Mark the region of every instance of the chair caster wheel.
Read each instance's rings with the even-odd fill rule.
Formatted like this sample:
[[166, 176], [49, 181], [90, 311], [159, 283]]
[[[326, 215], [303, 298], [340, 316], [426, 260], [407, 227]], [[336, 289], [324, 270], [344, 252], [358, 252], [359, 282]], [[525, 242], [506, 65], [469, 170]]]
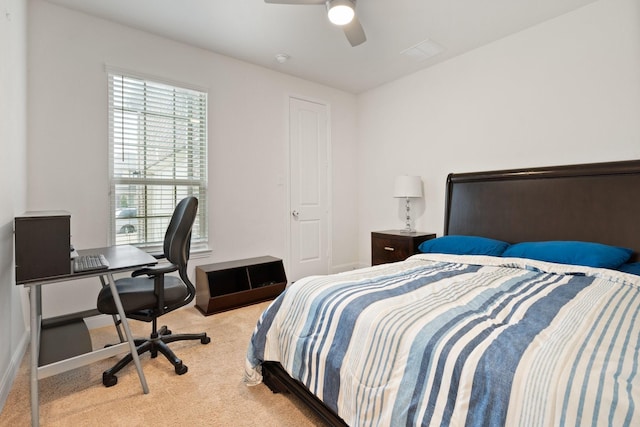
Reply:
[[209, 344], [211, 341], [210, 337], [206, 336], [202, 338], [201, 339], [201, 344]]
[[182, 363], [176, 366], [175, 367], [175, 373], [178, 375], [182, 375], [188, 372], [188, 368], [185, 364], [184, 366]]
[[103, 377], [102, 381], [104, 386], [107, 387], [111, 387], [117, 384], [117, 378], [115, 375], [111, 375], [104, 373], [103, 372]]

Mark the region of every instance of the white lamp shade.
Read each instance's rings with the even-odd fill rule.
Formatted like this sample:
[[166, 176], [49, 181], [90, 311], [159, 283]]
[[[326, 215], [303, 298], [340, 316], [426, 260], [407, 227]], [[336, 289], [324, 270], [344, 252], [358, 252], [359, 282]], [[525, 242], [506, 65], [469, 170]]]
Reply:
[[332, 0], [327, 3], [328, 15], [329, 20], [335, 25], [341, 26], [350, 23], [353, 19], [355, 15], [354, 4], [351, 0]]
[[403, 197], [418, 198], [422, 197], [422, 181], [420, 176], [413, 176], [404, 175], [400, 176], [397, 176], [395, 180], [394, 197]]

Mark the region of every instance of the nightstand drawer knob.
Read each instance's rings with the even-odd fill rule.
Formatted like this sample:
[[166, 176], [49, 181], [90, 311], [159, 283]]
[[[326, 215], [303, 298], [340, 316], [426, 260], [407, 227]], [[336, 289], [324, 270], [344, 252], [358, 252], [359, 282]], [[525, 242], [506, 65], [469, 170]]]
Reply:
[[395, 251], [395, 248], [386, 246], [385, 245], [384, 250], [389, 251]]

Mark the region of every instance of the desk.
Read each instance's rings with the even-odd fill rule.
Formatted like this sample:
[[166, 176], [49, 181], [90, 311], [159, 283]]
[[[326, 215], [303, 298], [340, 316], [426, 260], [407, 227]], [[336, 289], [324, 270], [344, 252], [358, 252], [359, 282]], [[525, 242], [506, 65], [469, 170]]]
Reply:
[[[113, 278], [113, 273], [131, 271], [143, 266], [157, 264], [157, 259], [135, 247], [126, 245], [77, 251], [79, 255], [102, 254], [106, 257], [109, 263], [108, 269], [90, 271], [29, 280], [17, 283], [29, 287], [30, 306], [31, 342], [30, 381], [32, 426], [39, 426], [39, 409], [38, 380], [128, 351], [132, 353], [133, 358], [144, 393], [148, 393], [148, 388], [140, 362], [134, 341]], [[41, 286], [84, 278], [105, 276], [112, 293], [126, 335], [127, 341], [122, 343], [42, 366], [39, 366], [40, 342], [42, 315]]]

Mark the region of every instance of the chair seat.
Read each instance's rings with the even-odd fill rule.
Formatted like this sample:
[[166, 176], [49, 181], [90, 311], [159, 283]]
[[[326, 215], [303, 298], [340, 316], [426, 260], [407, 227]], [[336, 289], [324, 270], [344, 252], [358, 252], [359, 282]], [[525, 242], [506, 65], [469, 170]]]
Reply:
[[[116, 280], [116, 285], [125, 313], [132, 313], [137, 311], [157, 308], [158, 302], [154, 290], [154, 279], [145, 277], [131, 277]], [[188, 289], [179, 277], [164, 275], [164, 293], [165, 305], [172, 305], [187, 298], [189, 294]], [[109, 287], [104, 287], [99, 293], [97, 301], [97, 308], [101, 313], [108, 314], [117, 314], [117, 309]]]

